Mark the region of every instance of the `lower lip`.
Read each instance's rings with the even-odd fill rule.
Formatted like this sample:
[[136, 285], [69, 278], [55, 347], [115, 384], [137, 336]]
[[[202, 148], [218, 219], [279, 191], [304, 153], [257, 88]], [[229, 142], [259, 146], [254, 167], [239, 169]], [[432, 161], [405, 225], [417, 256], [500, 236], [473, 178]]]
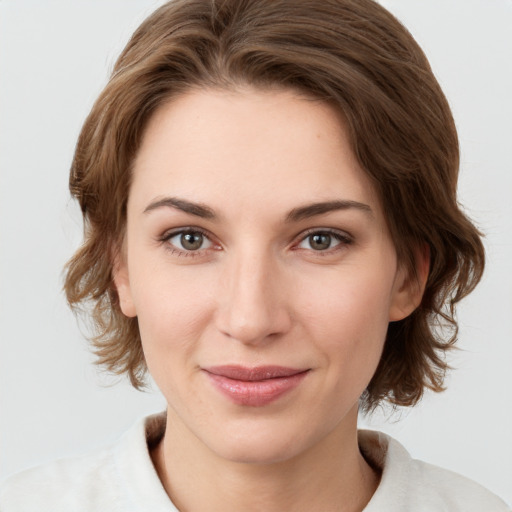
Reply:
[[272, 403], [282, 396], [296, 388], [304, 378], [308, 372], [304, 371], [294, 375], [283, 377], [272, 378], [259, 381], [247, 381], [232, 379], [227, 377], [206, 372], [210, 380], [218, 390], [236, 404], [245, 406], [260, 407]]

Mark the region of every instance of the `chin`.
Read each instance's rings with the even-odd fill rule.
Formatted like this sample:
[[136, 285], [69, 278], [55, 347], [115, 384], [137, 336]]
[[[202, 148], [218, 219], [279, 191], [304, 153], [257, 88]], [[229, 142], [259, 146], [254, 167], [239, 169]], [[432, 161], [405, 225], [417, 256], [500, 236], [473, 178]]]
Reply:
[[272, 422], [263, 426], [259, 421], [257, 425], [239, 425], [235, 428], [228, 429], [219, 436], [215, 436], [209, 440], [208, 444], [210, 449], [223, 459], [233, 462], [249, 464], [270, 464], [282, 462], [295, 458], [317, 442], [317, 438], [322, 436], [310, 432], [309, 435], [296, 429], [290, 430], [278, 422]]

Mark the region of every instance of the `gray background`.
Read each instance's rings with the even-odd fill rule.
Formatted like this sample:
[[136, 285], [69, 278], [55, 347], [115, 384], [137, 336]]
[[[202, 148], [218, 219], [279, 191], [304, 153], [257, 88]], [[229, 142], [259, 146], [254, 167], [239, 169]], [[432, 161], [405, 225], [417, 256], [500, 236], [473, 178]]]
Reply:
[[[113, 380], [97, 372], [76, 322], [68, 311], [61, 290], [63, 265], [80, 242], [81, 224], [78, 208], [68, 199], [67, 173], [79, 127], [104, 83], [119, 51], [140, 21], [162, 2], [147, 0], [0, 0], [0, 476], [59, 457], [84, 452], [112, 441], [139, 416], [165, 408], [159, 393], [136, 393], [124, 380], [113, 386]], [[512, 159], [512, 0], [383, 0], [383, 4], [402, 20], [424, 48], [452, 106], [460, 134], [462, 153], [460, 200], [485, 233], [489, 265], [483, 282], [459, 310], [461, 351], [452, 357], [452, 364], [458, 368], [448, 379], [449, 390], [442, 395], [427, 395], [418, 408], [388, 418], [385, 412], [361, 423], [389, 432], [403, 442], [414, 456], [473, 477], [512, 503], [512, 376]]]

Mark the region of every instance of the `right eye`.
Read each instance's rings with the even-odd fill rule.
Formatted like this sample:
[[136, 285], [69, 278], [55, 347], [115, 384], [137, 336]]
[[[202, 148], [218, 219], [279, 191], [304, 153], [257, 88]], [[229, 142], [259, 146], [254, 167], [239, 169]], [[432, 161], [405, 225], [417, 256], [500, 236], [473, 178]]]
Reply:
[[174, 253], [180, 253], [184, 255], [194, 255], [193, 253], [211, 248], [214, 245], [204, 232], [196, 229], [183, 229], [179, 231], [174, 231], [165, 235], [162, 239], [162, 241], [171, 246], [168, 248]]

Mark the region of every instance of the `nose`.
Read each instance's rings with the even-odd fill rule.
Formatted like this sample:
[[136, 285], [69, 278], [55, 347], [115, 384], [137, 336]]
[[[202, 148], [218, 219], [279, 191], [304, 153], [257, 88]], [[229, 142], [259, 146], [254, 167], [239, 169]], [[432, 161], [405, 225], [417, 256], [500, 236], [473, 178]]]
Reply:
[[278, 263], [268, 256], [257, 255], [253, 253], [245, 256], [241, 255], [226, 262], [225, 271], [222, 275], [223, 284], [220, 288], [222, 295], [218, 298], [217, 327], [224, 335], [248, 345], [257, 345], [276, 338], [290, 330], [291, 326], [291, 317], [289, 309], [289, 292], [286, 285], [286, 278], [280, 270]]

